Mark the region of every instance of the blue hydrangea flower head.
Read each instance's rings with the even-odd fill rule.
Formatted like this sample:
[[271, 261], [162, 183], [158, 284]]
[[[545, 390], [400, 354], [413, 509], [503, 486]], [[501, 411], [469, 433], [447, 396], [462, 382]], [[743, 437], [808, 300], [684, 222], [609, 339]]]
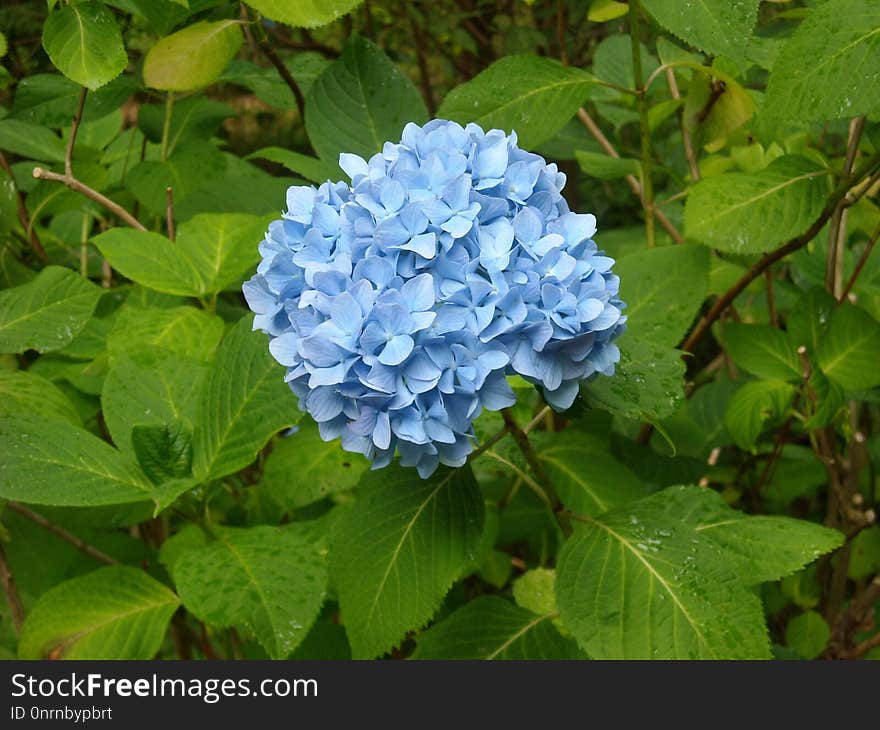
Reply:
[[351, 154], [340, 154], [340, 165], [352, 182], [327, 182], [318, 187], [291, 187], [287, 193], [287, 212], [269, 226], [256, 275], [242, 286], [257, 328], [269, 334], [271, 354], [287, 369], [286, 379], [303, 409], [316, 420], [324, 440], [340, 439], [344, 449], [366, 455], [376, 468], [389, 464], [396, 452], [403, 463], [427, 477], [441, 464], [461, 467], [474, 446], [473, 422], [483, 409], [500, 410], [516, 400], [505, 376], [515, 374], [540, 387], [548, 404], [559, 410], [570, 407], [582, 381], [597, 374], [612, 375], [620, 354], [613, 341], [626, 327], [612, 260], [597, 249], [595, 216], [571, 212], [562, 194], [566, 176], [541, 157], [518, 148], [516, 135], [436, 119], [423, 126], [406, 125], [400, 143], [389, 143], [368, 161]]

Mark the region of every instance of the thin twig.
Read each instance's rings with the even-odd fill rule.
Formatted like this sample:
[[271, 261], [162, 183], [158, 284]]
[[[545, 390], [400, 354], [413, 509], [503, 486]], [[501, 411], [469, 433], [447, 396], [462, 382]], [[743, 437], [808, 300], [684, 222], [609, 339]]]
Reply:
[[100, 562], [110, 565], [118, 564], [118, 561], [69, 532], [65, 529], [53, 523], [41, 515], [16, 502], [11, 501], [6, 504], [7, 508], [20, 514], [73, 546], [85, 554]]
[[848, 297], [855, 283], [862, 271], [880, 235], [880, 224], [878, 224], [861, 255], [846, 285], [840, 295], [838, 302], [841, 303]]
[[290, 89], [294, 96], [301, 119], [304, 119], [305, 111], [305, 103], [304, 96], [298, 84], [287, 67], [279, 56], [278, 56], [269, 40], [261, 22], [258, 20], [254, 22], [259, 48], [276, 69], [284, 82]]
[[561, 63], [565, 66], [569, 66], [569, 58], [567, 49], [565, 33], [566, 33], [566, 17], [565, 8], [562, 0], [557, 0], [556, 13], [556, 26], [557, 40], [559, 47], [559, 56]]
[[173, 242], [175, 239], [174, 198], [173, 200], [173, 188], [169, 186], [170, 187], [166, 187], [166, 223], [168, 238]]
[[[832, 216], [829, 234], [829, 247], [826, 268], [825, 286], [828, 291], [835, 296], [839, 296], [842, 289], [842, 263], [846, 233], [846, 221], [848, 210], [844, 200], [840, 200]], [[861, 116], [853, 119], [850, 123], [846, 153], [844, 161], [843, 173], [847, 176], [851, 175], [863, 129], [866, 117]]]
[[843, 180], [831, 195], [823, 210], [807, 231], [775, 250], [766, 254], [755, 264], [731, 287], [720, 297], [715, 302], [707, 314], [703, 316], [680, 345], [679, 349], [692, 353], [695, 346], [709, 330], [711, 326], [745, 288], [775, 262], [807, 245], [822, 229], [832, 216], [838, 205], [850, 188], [867, 175], [872, 173], [875, 166], [880, 164], [880, 150], [869, 157], [854, 174]]
[[147, 230], [140, 222], [119, 205], [79, 180], [73, 175], [72, 163], [73, 148], [82, 116], [86, 93], [84, 89], [79, 98], [78, 108], [73, 120], [65, 155], [65, 173], [61, 174], [35, 167], [32, 174], [34, 178], [60, 182], [106, 208], [130, 226], [140, 230]]
[[0, 166], [9, 176], [15, 188], [17, 211], [20, 224], [27, 234], [32, 248], [39, 259], [44, 263], [50, 260], [43, 246], [29, 217], [23, 195], [15, 183], [11, 168], [1, 150], [0, 152]]
[[67, 144], [65, 154], [65, 172], [67, 176], [73, 177], [72, 164], [72, 159], [75, 142], [80, 124], [82, 120], [83, 113], [87, 92], [87, 88], [83, 87], [80, 93]]
[[641, 9], [639, 0], [629, 0], [629, 19], [634, 83], [639, 95], [637, 101], [638, 106], [641, 148], [641, 198], [645, 217], [647, 246], [651, 248], [655, 245], [654, 226], [655, 212], [653, 198], [653, 183], [651, 175], [652, 153], [647, 97], [644, 89], [641, 59], [640, 21]]
[[846, 659], [859, 659], [865, 656], [874, 648], [880, 646], [880, 631], [854, 647], [853, 649], [846, 651], [841, 654], [841, 658]]
[[468, 456], [468, 460], [472, 461], [484, 453], [509, 433], [507, 426], [504, 426], [503, 428], [490, 437], [484, 442]]
[[140, 230], [148, 230], [139, 221], [118, 204], [74, 177], [49, 171], [37, 166], [33, 171], [34, 178], [59, 182], [99, 204], [115, 215], [132, 228]]
[[550, 405], [545, 405], [538, 413], [523, 429], [524, 433], [528, 434], [552, 412]]
[[243, 22], [241, 24], [242, 31], [249, 48], [252, 60], [256, 63], [259, 53], [255, 39], [249, 27], [250, 23], [246, 6], [242, 3], [240, 3], [240, 16]]
[[10, 610], [13, 626], [17, 635], [19, 633], [24, 620], [25, 612], [3, 547], [0, 543], [0, 585], [2, 585]]
[[[580, 108], [577, 113], [577, 117], [602, 148], [607, 155], [614, 158], [619, 158], [620, 156], [596, 123], [584, 108]], [[684, 238], [662, 211], [654, 209], [654, 213], [657, 221], [667, 232], [675, 243], [684, 243]], [[628, 174], [624, 179], [634, 194], [641, 200], [642, 196], [642, 185], [635, 176]]]
[[560, 528], [565, 536], [570, 535], [572, 530], [570, 522], [564, 514], [564, 509], [556, 491], [538, 456], [529, 441], [528, 436], [518, 424], [510, 408], [505, 408], [501, 412], [507, 427], [523, 456], [546, 494]]
[[[692, 181], [697, 182], [700, 178], [700, 174], [691, 134], [689, 129], [685, 121], [683, 111], [678, 113], [684, 151]], [[667, 83], [669, 87], [672, 98], [676, 100], [682, 99], [675, 76], [674, 71], [671, 67], [666, 67], [666, 73]], [[644, 92], [647, 93], [647, 84]]]

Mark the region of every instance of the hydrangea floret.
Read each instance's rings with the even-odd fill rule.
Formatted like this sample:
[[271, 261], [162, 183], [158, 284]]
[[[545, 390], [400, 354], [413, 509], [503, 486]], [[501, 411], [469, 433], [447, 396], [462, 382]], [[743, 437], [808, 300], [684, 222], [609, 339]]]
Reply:
[[561, 193], [567, 177], [540, 156], [518, 148], [516, 135], [435, 119], [422, 127], [408, 123], [399, 143], [389, 143], [368, 161], [354, 154], [341, 154], [339, 164], [352, 182], [326, 182], [318, 187], [294, 186], [287, 191], [287, 212], [269, 226], [256, 275], [242, 286], [257, 328], [269, 334], [271, 354], [286, 370], [286, 381], [317, 424], [324, 440], [340, 439], [345, 450], [364, 454], [376, 469], [389, 464], [396, 452], [403, 466], [415, 466], [425, 479], [441, 464], [462, 466], [475, 445], [473, 423], [483, 409], [500, 410], [516, 402], [506, 376], [515, 374], [540, 387], [547, 402], [558, 411], [570, 407], [582, 381], [596, 374], [612, 375], [620, 354], [613, 341], [626, 327], [612, 260], [597, 249], [595, 216], [571, 212]]

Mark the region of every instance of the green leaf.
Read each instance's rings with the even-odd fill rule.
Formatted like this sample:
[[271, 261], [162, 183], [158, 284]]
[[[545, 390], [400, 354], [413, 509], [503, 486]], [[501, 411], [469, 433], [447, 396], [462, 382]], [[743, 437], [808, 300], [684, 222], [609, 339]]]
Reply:
[[269, 160], [282, 165], [292, 172], [305, 178], [314, 183], [319, 184], [329, 180], [336, 181], [342, 178], [343, 173], [335, 162], [326, 161], [297, 152], [273, 146], [263, 148], [248, 155], [248, 159], [256, 158]]
[[258, 452], [275, 433], [295, 424], [299, 417], [291, 392], [284, 382], [282, 370], [270, 355], [265, 335], [252, 331], [252, 318], [246, 315], [228, 332], [219, 347], [211, 371], [198, 399], [194, 431], [193, 472], [200, 481], [218, 478], [234, 472], [250, 464]]
[[45, 352], [61, 349], [70, 343], [85, 326], [92, 314], [102, 294], [102, 290], [71, 270], [57, 266], [47, 266], [31, 282], [0, 292], [0, 353], [19, 353], [29, 349]]
[[794, 649], [801, 658], [809, 660], [817, 658], [824, 650], [830, 638], [830, 628], [824, 618], [818, 613], [814, 611], [806, 611], [789, 620], [785, 632], [785, 639], [786, 645]]
[[484, 513], [483, 498], [469, 468], [441, 469], [429, 479], [420, 479], [414, 469], [391, 466], [380, 471], [368, 472], [360, 482], [357, 502], [340, 516], [333, 529], [329, 558], [334, 584], [338, 590], [343, 619], [355, 658], [374, 658], [400, 643], [407, 631], [420, 628], [433, 616], [450, 586], [475, 560], [481, 537]]
[[239, 20], [223, 20], [215, 22], [198, 22], [159, 40], [148, 52], [144, 60], [143, 75], [146, 86], [168, 91], [188, 91], [201, 88], [214, 82], [237, 53], [243, 42]]
[[160, 648], [169, 622], [178, 605], [177, 595], [141, 570], [126, 566], [109, 566], [60, 584], [43, 595], [30, 611], [22, 628], [18, 652], [19, 659], [88, 659], [143, 660], [152, 659]]
[[622, 178], [628, 175], [639, 176], [641, 168], [641, 161], [630, 158], [615, 158], [605, 154], [581, 150], [575, 150], [575, 157], [583, 172], [588, 176], [604, 180], [610, 180]]
[[773, 380], [760, 380], [747, 383], [735, 392], [728, 404], [724, 420], [726, 428], [737, 445], [742, 449], [751, 450], [755, 448], [756, 442], [766, 423], [783, 415], [789, 407], [794, 390], [790, 384]]
[[691, 326], [707, 294], [709, 281], [709, 252], [699, 245], [680, 245], [646, 249], [623, 257], [615, 264], [615, 272], [620, 276], [622, 297], [626, 302], [627, 327], [631, 335], [641, 340], [668, 346], [676, 346]]
[[[628, 34], [615, 33], [602, 40], [596, 48], [594, 55], [592, 71], [599, 80], [627, 89], [635, 90], [635, 79], [631, 40]], [[597, 87], [594, 95], [602, 99], [609, 99], [616, 102], [618, 110], [632, 115], [632, 119], [637, 119], [637, 114], [626, 106], [633, 100], [624, 101], [625, 97], [619, 90], [606, 87]], [[658, 65], [656, 58], [643, 43], [640, 43], [640, 51], [642, 79], [648, 78]], [[617, 126], [618, 121], [609, 119]]]
[[766, 252], [804, 232], [822, 211], [828, 191], [827, 169], [818, 166], [814, 161], [798, 156], [785, 156], [775, 160], [766, 168], [756, 173], [731, 172], [703, 179], [692, 188], [687, 200], [684, 219], [686, 236], [716, 249], [739, 254]]
[[[57, 128], [69, 127], [77, 107], [82, 87], [59, 74], [35, 74], [21, 79], [17, 86], [10, 116], [25, 122]], [[87, 95], [83, 113], [83, 122], [96, 121], [118, 110], [139, 86], [133, 77], [124, 75]]]
[[248, 0], [248, 4], [267, 18], [295, 27], [311, 28], [327, 24], [337, 20], [361, 4], [362, 0], [300, 0], [294, 3], [287, 0]]
[[95, 90], [111, 81], [125, 69], [128, 60], [121, 33], [112, 12], [100, 2], [85, 2], [64, 6], [49, 13], [43, 28], [42, 44], [51, 61], [66, 77], [91, 90]]
[[196, 215], [180, 226], [175, 242], [155, 233], [121, 228], [111, 229], [94, 238], [93, 242], [114, 268], [127, 277], [157, 291], [185, 296], [203, 296], [217, 293], [241, 281], [259, 260], [258, 244], [266, 230], [266, 222], [260, 217], [236, 213], [206, 213]]
[[723, 55], [738, 60], [744, 60], [756, 21], [759, 0], [744, 0], [738, 3], [727, 0], [642, 0], [643, 7], [664, 27], [689, 44], [711, 55]]
[[539, 615], [554, 614], [558, 613], [555, 594], [555, 583], [556, 577], [555, 570], [544, 568], [536, 568], [526, 572], [513, 583], [513, 596], [517, 605]]
[[764, 112], [770, 118], [810, 121], [849, 118], [877, 111], [880, 107], [880, 89], [870, 70], [880, 67], [880, 8], [874, 0], [829, 0], [814, 8], [782, 48], [768, 80]]
[[732, 322], [724, 325], [723, 338], [728, 353], [736, 364], [747, 371], [761, 378], [780, 380], [801, 380], [802, 370], [796, 347], [786, 334], [778, 329], [767, 325], [747, 324]]
[[592, 0], [588, 12], [588, 19], [592, 22], [603, 23], [623, 16], [627, 14], [628, 8], [627, 4], [613, 0]]
[[8, 118], [0, 120], [0, 149], [17, 154], [25, 158], [51, 162], [60, 162], [64, 161], [65, 147], [60, 138], [47, 128], [16, 119]]
[[696, 139], [696, 146], [700, 147], [721, 142], [751, 118], [755, 110], [755, 102], [750, 92], [741, 85], [732, 77], [713, 67], [694, 65], [690, 86], [683, 112], [683, 122]]
[[35, 415], [0, 419], [0, 449], [4, 456], [4, 467], [0, 472], [0, 497], [28, 503], [64, 506], [93, 506], [144, 501], [152, 498], [152, 485], [137, 467], [117, 450], [87, 431], [55, 418], [40, 418]]
[[848, 577], [853, 580], [866, 578], [880, 571], [880, 527], [873, 525], [859, 532], [852, 542], [850, 560], [848, 568]]
[[630, 331], [617, 340], [621, 351], [621, 358], [612, 377], [599, 376], [582, 387], [582, 392], [591, 406], [598, 407], [625, 418], [647, 420], [655, 423], [669, 416], [677, 410], [683, 399], [683, 390], [682, 386], [685, 368], [680, 351], [636, 339]]
[[192, 430], [198, 394], [209, 368], [207, 364], [188, 356], [156, 350], [144, 350], [128, 354], [121, 354], [115, 359], [105, 380], [101, 396], [102, 411], [107, 428], [116, 446], [122, 451], [133, 456], [135, 452], [132, 442], [132, 430], [137, 425], [163, 426], [167, 424], [178, 424]]
[[173, 577], [184, 606], [198, 618], [218, 627], [243, 627], [252, 632], [273, 659], [285, 659], [304, 638], [323, 605], [327, 582], [325, 558], [307, 534], [296, 525], [285, 527], [216, 528], [216, 539], [203, 547], [183, 552], [173, 563]]
[[831, 294], [823, 288], [815, 286], [803, 294], [789, 313], [786, 319], [786, 326], [790, 339], [798, 346], [806, 346], [808, 354], [815, 355], [825, 335], [828, 323], [837, 306], [837, 302]]
[[108, 335], [107, 347], [111, 363], [120, 355], [138, 353], [148, 350], [159, 350], [184, 356], [206, 362], [211, 360], [224, 331], [224, 323], [219, 317], [194, 307], [184, 306], [167, 308], [126, 306], [120, 309], [113, 328]]
[[574, 659], [583, 658], [576, 644], [570, 639], [563, 637], [552, 623], [553, 614], [538, 615], [497, 596], [480, 596], [470, 601], [442, 621], [417, 636], [417, 648], [411, 659], [420, 660], [509, 660]]
[[592, 75], [577, 68], [567, 67], [552, 59], [526, 54], [503, 57], [495, 62], [471, 80], [453, 89], [445, 98], [438, 111], [438, 116], [465, 124], [473, 121], [485, 129], [500, 128], [506, 131], [516, 131], [520, 145], [527, 150], [553, 137], [573, 116], [586, 99], [594, 82]]
[[822, 371], [831, 381], [848, 390], [870, 389], [880, 384], [880, 324], [862, 309], [849, 303], [843, 303], [831, 315], [825, 335], [818, 345], [817, 358]]
[[182, 479], [190, 474], [192, 451], [192, 438], [190, 430], [183, 424], [177, 422], [173, 424], [155, 425], [137, 425], [132, 428], [131, 437], [132, 447], [139, 463], [145, 474], [154, 484], [162, 485], [170, 481]]
[[278, 503], [286, 508], [294, 509], [306, 506], [333, 494], [352, 489], [370, 465], [361, 455], [345, 452], [336, 440], [327, 442], [321, 439], [317, 426], [311, 419], [306, 419], [295, 434], [277, 440], [264, 466], [261, 483]]
[[808, 521], [778, 516], [750, 516], [729, 507], [718, 493], [710, 489], [694, 487], [673, 487], [664, 491], [664, 510], [669, 519], [676, 519], [694, 528], [700, 535], [711, 539], [740, 564], [739, 570], [740, 580], [747, 584], [756, 584], [779, 579], [796, 572], [822, 555], [838, 548], [843, 542], [843, 535], [839, 532]]
[[557, 565], [557, 598], [562, 620], [588, 654], [595, 659], [746, 659], [769, 658], [769, 648], [760, 600], [739, 579], [736, 563], [715, 543], [664, 510], [665, 491], [597, 517], [578, 527], [562, 548]]
[[81, 427], [81, 420], [74, 406], [63, 392], [49, 380], [27, 371], [0, 370], [0, 419], [8, 416], [31, 415], [62, 420]]
[[109, 230], [93, 238], [92, 242], [109, 262], [111, 266], [129, 279], [155, 290], [184, 296], [195, 295], [199, 288], [199, 273], [188, 259], [179, 253], [172, 242], [164, 236], [146, 231], [117, 227]]
[[588, 515], [599, 514], [617, 506], [646, 495], [646, 488], [632, 472], [612, 456], [609, 447], [582, 433], [570, 429], [558, 434], [552, 434], [537, 442], [537, 454], [564, 505], [575, 513]]
[[420, 125], [429, 119], [424, 103], [412, 83], [390, 60], [378, 46], [360, 36], [354, 36], [346, 45], [340, 58], [325, 70], [313, 84], [306, 98], [305, 123], [309, 138], [319, 157], [326, 161], [335, 163], [342, 152], [352, 153], [368, 158], [381, 150], [384, 142], [399, 140], [404, 125], [410, 121]]
[[[211, 183], [225, 178], [229, 167], [228, 158], [213, 145], [205, 141], [190, 140], [177, 148], [164, 162], [156, 160], [146, 160], [135, 165], [125, 176], [125, 186], [150, 213], [164, 218], [167, 204], [167, 187], [171, 187], [174, 195], [175, 215], [181, 221], [187, 217], [180, 212], [185, 212], [191, 198], [204, 189], [210, 190]], [[204, 212], [204, 206], [197, 212]]]
[[266, 232], [268, 221], [260, 217], [238, 213], [205, 213], [194, 216], [180, 226], [174, 245], [179, 255], [190, 263], [193, 269], [197, 272], [198, 286], [196, 294], [200, 296], [217, 293], [240, 283], [245, 276], [255, 268], [260, 259], [258, 247]]

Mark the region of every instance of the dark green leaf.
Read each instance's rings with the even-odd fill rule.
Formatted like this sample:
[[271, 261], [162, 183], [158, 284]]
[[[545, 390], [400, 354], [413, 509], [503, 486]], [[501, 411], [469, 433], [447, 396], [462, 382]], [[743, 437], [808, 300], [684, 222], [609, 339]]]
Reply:
[[725, 325], [723, 335], [727, 351], [737, 365], [760, 378], [783, 380], [799, 380], [802, 376], [800, 360], [795, 346], [785, 333], [773, 327], [765, 325], [750, 325], [733, 322]]
[[564, 126], [584, 102], [594, 81], [591, 75], [577, 68], [566, 67], [554, 60], [531, 55], [506, 56], [491, 65], [471, 80], [451, 91], [440, 105], [438, 116], [465, 124], [473, 121], [485, 129], [500, 128], [508, 132], [515, 131], [522, 146], [527, 149], [535, 146], [549, 139]]
[[186, 608], [202, 620], [221, 627], [237, 626], [252, 631], [272, 658], [285, 659], [304, 638], [322, 605], [326, 588], [327, 574], [324, 555], [296, 524], [285, 527], [220, 528], [215, 530], [217, 539], [204, 546], [183, 552], [173, 563], [174, 580]]
[[435, 660], [449, 659], [466, 660], [504, 660], [575, 659], [583, 657], [574, 641], [561, 635], [552, 622], [553, 614], [540, 615], [517, 606], [498, 596], [481, 596], [469, 602], [445, 619], [418, 636], [417, 647], [412, 659]]
[[266, 336], [252, 331], [252, 317], [244, 316], [227, 334], [221, 343], [208, 378], [199, 395], [194, 428], [193, 470], [196, 477], [202, 481], [221, 477], [234, 472], [252, 462], [258, 452], [274, 434], [294, 424], [299, 418], [292, 393], [284, 382], [282, 369], [269, 354]]
[[394, 466], [367, 473], [360, 484], [358, 501], [341, 516], [334, 526], [330, 552], [331, 575], [338, 590], [343, 619], [355, 658], [374, 658], [400, 643], [407, 631], [420, 628], [433, 616], [451, 585], [475, 559], [481, 536], [484, 510], [482, 496], [469, 468], [441, 469], [430, 479], [421, 480], [415, 470]]
[[420, 124], [427, 120], [427, 112], [421, 98], [412, 83], [374, 43], [356, 35], [347, 44], [340, 58], [324, 71], [315, 82], [307, 95], [305, 121], [310, 141], [320, 157], [329, 163], [335, 163], [342, 152], [357, 154], [367, 158], [380, 151], [385, 142], [399, 139], [404, 126], [409, 122]]
[[791, 155], [776, 159], [767, 168], [756, 173], [732, 172], [706, 178], [697, 183], [688, 195], [685, 211], [685, 232], [688, 237], [720, 250], [735, 253], [758, 253], [768, 251], [804, 232], [822, 211], [828, 191], [827, 169], [804, 157]]
[[18, 353], [30, 349], [45, 352], [61, 349], [70, 343], [84, 327], [91, 316], [101, 296], [101, 289], [69, 269], [49, 265], [28, 283], [0, 292], [0, 352]]

